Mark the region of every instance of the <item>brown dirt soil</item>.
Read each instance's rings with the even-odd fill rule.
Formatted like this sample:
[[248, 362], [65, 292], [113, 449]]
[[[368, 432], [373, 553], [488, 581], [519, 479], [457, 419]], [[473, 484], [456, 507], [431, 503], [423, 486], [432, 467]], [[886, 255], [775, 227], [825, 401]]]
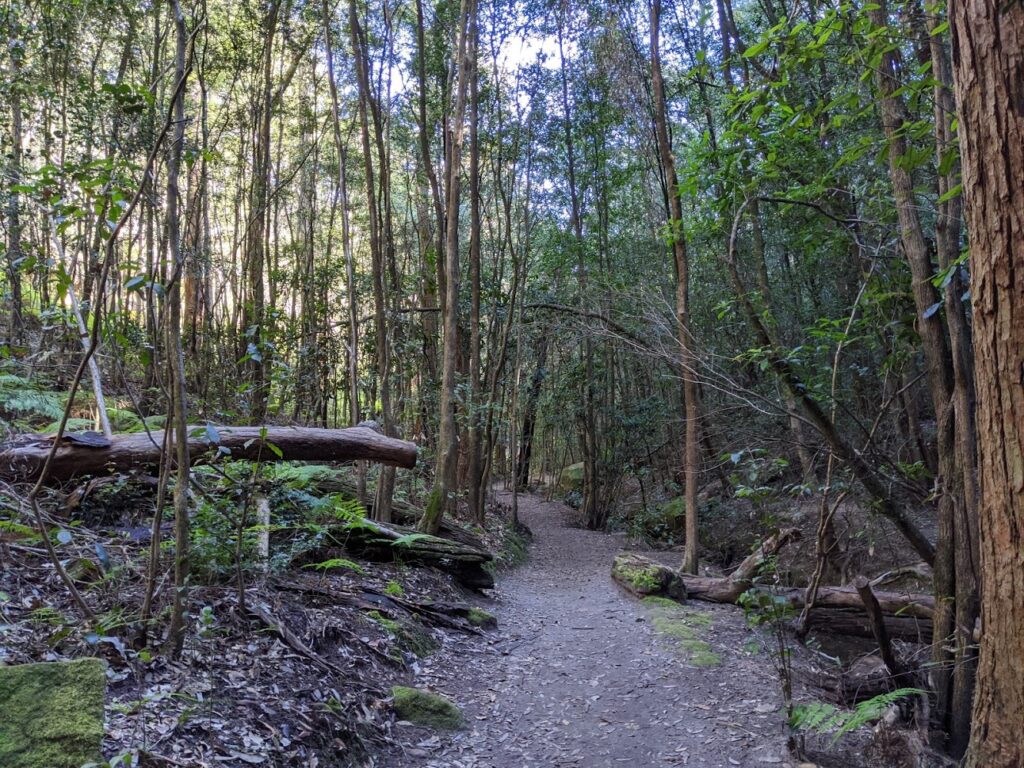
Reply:
[[[687, 606], [690, 641], [679, 643], [654, 629], [655, 615], [646, 605], [619, 590], [609, 576], [614, 555], [626, 547], [624, 538], [568, 526], [571, 509], [530, 495], [519, 496], [520, 517], [535, 535], [528, 562], [499, 579], [494, 604], [481, 604], [498, 616], [499, 628], [486, 648], [472, 638], [453, 640], [443, 652], [422, 662], [413, 683], [446, 694], [463, 708], [468, 726], [451, 734], [439, 734], [400, 723], [393, 734], [409, 746], [384, 763], [389, 768], [580, 768], [680, 766], [707, 767], [792, 765], [785, 743], [781, 701], [769, 662], [737, 609], [694, 603]], [[508, 504], [511, 495], [499, 492], [497, 501]]]

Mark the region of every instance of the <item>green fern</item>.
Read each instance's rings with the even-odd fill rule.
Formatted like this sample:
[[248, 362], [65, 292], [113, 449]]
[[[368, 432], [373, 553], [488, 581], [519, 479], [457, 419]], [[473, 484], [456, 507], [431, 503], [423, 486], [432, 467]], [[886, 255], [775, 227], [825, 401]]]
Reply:
[[29, 379], [10, 373], [0, 372], [0, 411], [13, 415], [37, 417], [49, 420], [59, 419], [63, 413], [63, 406], [60, 393], [42, 390]]
[[363, 567], [353, 561], [341, 558], [336, 558], [317, 563], [310, 564], [303, 567], [324, 571], [342, 568], [364, 575], [365, 571]]
[[891, 705], [904, 698], [924, 694], [923, 690], [915, 688], [901, 688], [863, 701], [851, 710], [840, 709], [830, 704], [818, 701], [795, 706], [790, 719], [790, 725], [796, 730], [810, 731], [822, 734], [834, 734], [830, 746], [834, 745], [842, 736], [880, 718]]

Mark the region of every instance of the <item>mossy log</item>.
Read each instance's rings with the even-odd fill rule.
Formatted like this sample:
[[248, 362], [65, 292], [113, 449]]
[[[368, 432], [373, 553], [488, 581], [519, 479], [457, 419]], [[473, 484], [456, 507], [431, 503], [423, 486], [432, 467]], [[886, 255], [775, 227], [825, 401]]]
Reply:
[[[751, 589], [764, 589], [754, 584], [754, 580], [768, 558], [774, 555], [789, 542], [800, 538], [798, 529], [785, 529], [767, 539], [727, 577], [690, 576], [632, 553], [617, 555], [612, 572], [614, 579], [638, 596], [659, 595], [674, 597], [668, 590], [674, 578], [680, 581], [680, 589], [685, 598], [711, 602], [735, 604], [743, 593]], [[811, 627], [823, 631], [869, 637], [874, 637], [872, 624], [865, 611], [863, 600], [855, 587], [824, 586], [819, 589], [810, 621]], [[930, 595], [874, 591], [885, 628], [890, 637], [919, 642], [931, 642], [934, 598]], [[795, 611], [804, 608], [806, 590], [798, 587], [784, 587], [772, 590], [774, 595], [783, 597]]]
[[627, 590], [640, 597], [655, 596], [667, 596], [682, 602], [687, 597], [685, 586], [678, 573], [669, 567], [633, 553], [623, 553], [616, 556], [612, 568], [612, 578]]
[[[364, 460], [406, 468], [415, 467], [418, 449], [414, 443], [385, 436], [368, 427], [325, 429], [302, 427], [225, 427], [209, 428], [204, 425], [188, 427], [189, 452], [192, 464], [229, 450], [231, 458], [267, 461], [289, 460], [342, 462]], [[81, 475], [101, 475], [132, 470], [151, 469], [160, 464], [165, 432], [157, 430], [149, 433], [120, 434], [108, 439], [88, 433], [86, 437], [69, 433], [63, 437], [51, 464], [48, 480], [60, 481]], [[7, 444], [0, 451], [0, 479], [10, 482], [35, 481], [40, 476], [55, 437], [51, 435], [28, 435]]]
[[495, 587], [493, 576], [483, 567], [494, 560], [493, 555], [485, 549], [474, 547], [457, 541], [421, 533], [412, 528], [368, 520], [364, 520], [332, 530], [332, 538], [352, 554], [372, 560], [399, 560], [403, 562], [434, 567], [451, 574], [459, 583], [474, 589], [487, 589]]

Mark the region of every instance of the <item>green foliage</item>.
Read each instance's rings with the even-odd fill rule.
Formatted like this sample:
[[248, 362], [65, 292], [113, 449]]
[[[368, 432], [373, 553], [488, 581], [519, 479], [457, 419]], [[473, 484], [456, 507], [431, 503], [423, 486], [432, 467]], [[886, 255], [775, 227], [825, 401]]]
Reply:
[[389, 595], [399, 597], [404, 596], [404, 587], [396, 581], [390, 580], [384, 588], [384, 592]]
[[790, 724], [795, 730], [813, 732], [825, 735], [832, 734], [830, 745], [834, 746], [842, 736], [882, 717], [888, 708], [903, 699], [914, 696], [924, 695], [925, 691], [915, 688], [900, 688], [891, 692], [885, 693], [861, 702], [852, 710], [840, 709], [828, 703], [819, 701], [794, 706], [790, 719]]
[[428, 540], [434, 537], [428, 534], [420, 533], [409, 533], [401, 536], [393, 540], [392, 545], [396, 547], [407, 547], [419, 541]]
[[326, 572], [327, 570], [342, 569], [349, 570], [360, 574], [364, 574], [365, 570], [362, 566], [353, 561], [341, 558], [334, 558], [322, 562], [304, 565], [304, 567]]
[[42, 389], [32, 381], [0, 367], [0, 423], [9, 422], [15, 419], [24, 419], [27, 424], [38, 423], [39, 420], [55, 420], [62, 417], [64, 409], [64, 400], [60, 394]]

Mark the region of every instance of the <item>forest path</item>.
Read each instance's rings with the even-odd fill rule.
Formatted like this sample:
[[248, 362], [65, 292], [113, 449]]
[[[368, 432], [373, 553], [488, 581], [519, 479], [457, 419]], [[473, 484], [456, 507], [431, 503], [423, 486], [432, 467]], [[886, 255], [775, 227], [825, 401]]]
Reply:
[[[486, 649], [473, 639], [456, 641], [439, 654], [422, 662], [416, 682], [448, 695], [463, 708], [468, 726], [451, 734], [435, 734], [408, 726], [398, 726], [395, 735], [407, 742], [405, 753], [387, 764], [397, 768], [526, 768], [698, 766], [707, 768], [790, 764], [784, 745], [780, 699], [767, 657], [753, 650], [756, 641], [736, 608], [689, 604], [682, 645], [656, 631], [650, 608], [622, 592], [609, 577], [612, 560], [625, 546], [625, 538], [571, 527], [565, 522], [573, 510], [526, 493], [518, 498], [520, 517], [535, 535], [527, 562], [499, 579], [494, 602], [483, 606], [497, 615], [499, 626]], [[509, 502], [512, 495], [498, 492], [498, 501]]]

